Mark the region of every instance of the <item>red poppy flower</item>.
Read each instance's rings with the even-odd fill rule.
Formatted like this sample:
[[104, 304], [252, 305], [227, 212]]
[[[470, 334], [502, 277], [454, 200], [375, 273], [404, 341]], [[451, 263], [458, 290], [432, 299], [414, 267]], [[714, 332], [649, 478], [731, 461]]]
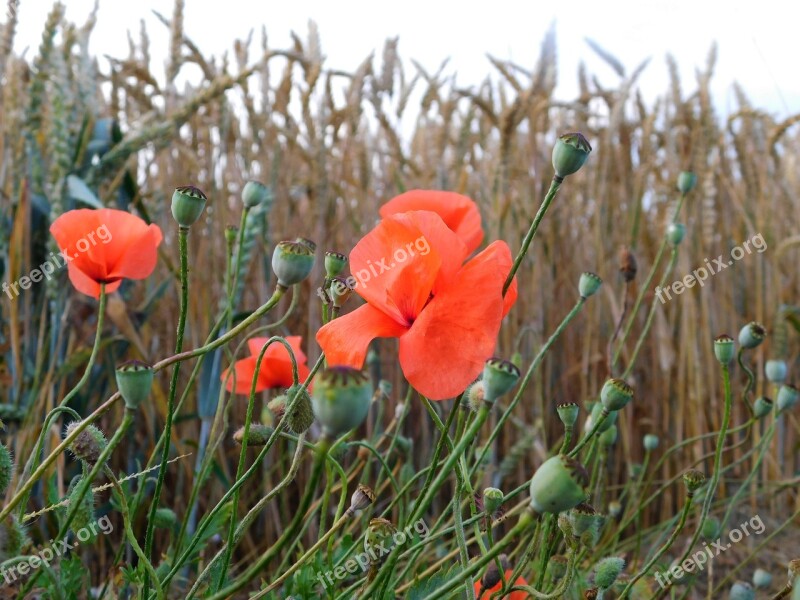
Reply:
[[452, 192], [429, 190], [412, 190], [394, 198], [382, 206], [380, 210], [380, 217], [385, 218], [395, 214], [420, 210], [431, 211], [437, 213], [451, 230], [456, 233], [467, 248], [468, 254], [472, 253], [480, 246], [484, 235], [481, 224], [481, 217], [476, 203], [466, 196]]
[[[235, 393], [249, 395], [253, 378], [257, 376], [256, 392], [276, 388], [288, 388], [293, 384], [291, 359], [288, 351], [283, 344], [276, 342], [272, 343], [265, 352], [257, 375], [255, 370], [258, 357], [264, 345], [268, 342], [269, 338], [251, 338], [248, 342], [248, 347], [252, 356], [236, 361], [233, 367], [235, 371], [236, 384]], [[298, 365], [298, 376], [301, 383], [306, 379], [310, 371], [306, 363], [306, 356], [300, 347], [302, 336], [287, 336], [286, 340], [292, 349]], [[228, 376], [229, 370], [221, 375], [228, 391], [233, 391], [233, 375]]]
[[[486, 590], [478, 597], [481, 590], [481, 583], [479, 579], [474, 585], [474, 590], [477, 600], [489, 600], [495, 592], [498, 592], [502, 586], [502, 582], [498, 582], [495, 586], [490, 589]], [[515, 591], [504, 595], [501, 600], [526, 600], [530, 597], [528, 593], [521, 591]], [[527, 581], [523, 577], [519, 576], [513, 585], [527, 585]], [[507, 580], [513, 573], [513, 569], [507, 569], [504, 574], [504, 579]]]
[[50, 229], [67, 264], [70, 281], [79, 292], [99, 299], [102, 282], [108, 294], [118, 288], [122, 279], [144, 279], [152, 273], [157, 261], [157, 248], [162, 240], [162, 232], [156, 224], [149, 225], [140, 218], [125, 211], [112, 209], [80, 209], [65, 212], [53, 222]]
[[492, 356], [501, 320], [516, 298], [516, 287], [512, 285], [504, 301], [501, 290], [513, 262], [506, 242], [496, 241], [465, 264], [469, 249], [437, 214], [429, 211], [413, 211], [387, 217], [360, 241], [350, 254], [351, 271], [356, 280], [355, 291], [366, 300], [367, 304], [323, 326], [316, 336], [330, 364], [362, 368], [370, 340], [379, 337], [399, 337], [399, 361], [405, 376], [418, 391], [434, 401], [449, 398], [462, 392], [482, 370], [486, 359]]

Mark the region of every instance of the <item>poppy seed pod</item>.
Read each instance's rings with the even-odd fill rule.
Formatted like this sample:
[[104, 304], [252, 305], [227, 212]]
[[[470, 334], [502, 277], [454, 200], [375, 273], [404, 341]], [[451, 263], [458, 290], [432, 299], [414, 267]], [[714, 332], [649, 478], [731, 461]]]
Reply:
[[196, 187], [190, 185], [176, 188], [173, 194], [171, 202], [171, 211], [176, 222], [182, 227], [187, 228], [192, 226], [200, 217], [206, 205], [207, 198], [203, 191]]
[[377, 562], [382, 562], [386, 555], [392, 548], [394, 544], [393, 539], [396, 529], [392, 523], [388, 520], [383, 518], [374, 518], [370, 520], [364, 539], [364, 545], [365, 553], [371, 557], [375, 557]]
[[[81, 431], [73, 441], [69, 448], [75, 457], [91, 466], [97, 463], [101, 454], [107, 443], [105, 435], [95, 426], [91, 424]], [[70, 436], [80, 423], [76, 421], [69, 424], [66, 429], [65, 434], [65, 439]]]
[[317, 246], [315, 242], [307, 238], [303, 237], [297, 237], [294, 241], [304, 245], [312, 252], [312, 254], [316, 252]]
[[746, 349], [753, 349], [760, 345], [764, 340], [766, 336], [766, 331], [763, 325], [754, 321], [744, 326], [740, 331], [739, 336], [739, 342], [742, 347]]
[[602, 404], [608, 411], [618, 411], [625, 407], [633, 398], [633, 389], [623, 379], [611, 378], [606, 381], [602, 389], [600, 395]]
[[735, 351], [735, 346], [733, 338], [727, 334], [723, 334], [714, 339], [714, 352], [717, 359], [722, 365], [728, 365], [733, 360]]
[[597, 512], [589, 503], [582, 502], [568, 512], [567, 514], [569, 521], [572, 535], [579, 537], [595, 525]]
[[690, 469], [684, 473], [683, 478], [685, 484], [689, 495], [692, 495], [706, 483], [706, 475], [697, 469]]
[[263, 203], [266, 205], [271, 205], [273, 199], [271, 189], [261, 182], [253, 180], [249, 180], [245, 184], [242, 189], [241, 195], [244, 206], [248, 208], [253, 208]]
[[347, 265], [348, 259], [346, 255], [336, 252], [328, 251], [325, 253], [324, 264], [327, 278], [333, 278], [339, 275], [345, 267]]
[[299, 391], [299, 396], [290, 412], [286, 416], [288, 426], [294, 432], [298, 434], [302, 433], [308, 430], [313, 423], [315, 417], [310, 397], [307, 390], [298, 384], [296, 384], [287, 389], [286, 395], [290, 403], [295, 396]]
[[607, 415], [600, 425], [597, 433], [602, 433], [616, 423], [618, 415], [618, 411], [610, 411], [604, 407], [602, 403], [598, 402], [593, 405], [590, 416], [587, 419], [584, 428], [586, 433], [590, 432], [594, 426], [600, 419], [604, 411]]
[[697, 181], [697, 175], [690, 171], [684, 171], [679, 174], [677, 182], [678, 189], [681, 193], [686, 194], [692, 190], [695, 186]]
[[[266, 425], [255, 423], [251, 423], [248, 434], [248, 446], [264, 446], [274, 431], [274, 428]], [[233, 435], [233, 439], [237, 444], [241, 445], [244, 438], [244, 427], [240, 427]]]
[[600, 590], [605, 590], [611, 587], [615, 582], [625, 567], [625, 563], [624, 559], [617, 557], [609, 557], [602, 560], [596, 565], [595, 570], [594, 583]]
[[753, 409], [754, 415], [757, 419], [761, 419], [770, 413], [773, 407], [773, 402], [770, 398], [762, 396], [756, 399], [753, 405]]
[[635, 256], [628, 247], [624, 246], [620, 249], [619, 258], [619, 270], [623, 277], [624, 281], [628, 283], [634, 280], [638, 269], [637, 262]]
[[485, 512], [489, 515], [493, 515], [500, 507], [502, 503], [504, 495], [500, 489], [490, 487], [483, 490], [483, 503]]
[[686, 230], [685, 224], [680, 223], [671, 223], [667, 228], [666, 235], [667, 241], [673, 246], [678, 246], [683, 240], [685, 236]]
[[729, 596], [729, 600], [755, 600], [755, 593], [752, 587], [749, 583], [739, 581], [732, 585]]
[[568, 563], [567, 557], [563, 555], [555, 555], [550, 558], [548, 567], [551, 578], [553, 582], [557, 582], [563, 578], [567, 571]]
[[790, 411], [797, 405], [800, 400], [800, 391], [794, 386], [790, 384], [784, 384], [779, 389], [776, 400], [778, 412]]
[[278, 281], [278, 285], [286, 288], [301, 282], [309, 276], [314, 263], [314, 251], [306, 244], [295, 241], [283, 241], [276, 244], [272, 257], [272, 267]]
[[116, 370], [116, 380], [119, 391], [125, 403], [126, 408], [133, 410], [137, 409], [149, 396], [152, 386], [154, 376], [154, 372], [151, 366], [141, 361], [133, 360], [121, 364]]
[[494, 357], [489, 359], [485, 362], [482, 379], [484, 390], [484, 399], [488, 402], [492, 403], [512, 388], [516, 383], [520, 376], [520, 370], [512, 362]]
[[363, 422], [367, 415], [372, 397], [372, 388], [369, 378], [364, 372], [347, 367], [333, 367], [321, 373], [315, 380], [311, 401], [314, 413], [327, 434], [332, 437], [337, 437], [358, 426]]
[[545, 461], [537, 470], [532, 477], [529, 488], [531, 508], [540, 513], [558, 513], [574, 507], [586, 500], [586, 493], [585, 488], [588, 484], [588, 476], [583, 466], [577, 461], [564, 455], [557, 455]]
[[351, 504], [346, 512], [351, 516], [358, 511], [362, 510], [373, 503], [375, 500], [375, 493], [371, 488], [363, 484], [359, 484], [351, 497]]
[[660, 441], [658, 436], [653, 434], [646, 434], [643, 439], [643, 444], [646, 451], [652, 451], [658, 448]]
[[579, 412], [579, 407], [575, 402], [559, 403], [556, 408], [559, 418], [566, 427], [573, 427], [577, 419]]
[[552, 163], [556, 176], [561, 179], [578, 171], [586, 161], [592, 149], [587, 139], [580, 133], [568, 133], [561, 136], [557, 139], [553, 149], [552, 158]]
[[772, 383], [779, 384], [784, 382], [786, 378], [788, 369], [785, 361], [778, 359], [772, 359], [767, 361], [765, 368], [765, 373], [768, 380]]
[[714, 540], [718, 538], [721, 531], [721, 526], [719, 520], [709, 515], [704, 521], [701, 528], [702, 537], [707, 540]]
[[585, 272], [581, 274], [579, 281], [579, 293], [582, 298], [587, 298], [595, 294], [600, 288], [602, 284], [602, 279], [597, 275], [591, 272]]
[[11, 452], [5, 444], [0, 443], [0, 498], [4, 495], [13, 476], [14, 468], [14, 464]]
[[759, 568], [754, 571], [753, 577], [753, 584], [755, 588], [760, 589], [768, 588], [772, 582], [772, 575], [768, 572], [763, 569]]
[[351, 296], [354, 288], [350, 284], [348, 280], [343, 277], [333, 277], [330, 284], [329, 293], [334, 307], [341, 308]]

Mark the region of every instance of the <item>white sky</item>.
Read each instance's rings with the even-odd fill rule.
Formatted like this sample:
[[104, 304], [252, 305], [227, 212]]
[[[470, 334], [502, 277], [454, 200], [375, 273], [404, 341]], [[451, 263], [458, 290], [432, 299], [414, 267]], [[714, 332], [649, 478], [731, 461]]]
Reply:
[[[794, 0], [571, 0], [529, 1], [492, 0], [472, 1], [402, 0], [395, 2], [328, 0], [186, 0], [185, 31], [206, 55], [231, 50], [234, 38], [244, 38], [250, 29], [266, 24], [271, 48], [290, 47], [289, 31], [294, 30], [305, 40], [309, 17], [318, 23], [327, 67], [352, 70], [374, 49], [379, 58], [385, 38], [400, 35], [400, 56], [415, 59], [433, 72], [445, 57], [452, 58], [447, 71], [457, 70], [459, 86], [479, 83], [492, 70], [485, 53], [533, 69], [545, 31], [556, 22], [559, 67], [557, 96], [571, 100], [576, 92], [577, 65], [581, 59], [605, 85], [616, 84], [617, 76], [583, 41], [589, 36], [622, 61], [628, 73], [647, 57], [653, 58], [639, 81], [647, 100], [667, 90], [666, 52], [674, 54], [680, 67], [684, 93], [695, 89], [695, 68], [703, 69], [712, 40], [718, 41], [718, 58], [714, 86], [715, 104], [725, 113], [736, 107], [729, 85], [737, 79], [755, 105], [781, 118], [800, 111], [800, 80], [797, 63], [800, 52], [800, 4]], [[170, 33], [151, 13], [152, 8], [170, 17], [173, 7], [171, 0], [100, 0], [98, 23], [93, 34], [92, 50], [99, 55], [127, 56], [127, 29], [138, 39], [139, 19], [144, 19], [150, 33], [152, 56], [163, 62]], [[15, 50], [35, 53], [46, 15], [52, 4], [49, 0], [21, 0]], [[83, 24], [95, 0], [65, 0], [68, 18]]]

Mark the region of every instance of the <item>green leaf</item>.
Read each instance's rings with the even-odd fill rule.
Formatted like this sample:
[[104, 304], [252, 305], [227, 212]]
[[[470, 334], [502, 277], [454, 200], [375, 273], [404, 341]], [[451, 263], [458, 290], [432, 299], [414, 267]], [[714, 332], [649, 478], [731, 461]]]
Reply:
[[462, 579], [460, 566], [456, 564], [449, 569], [425, 579], [419, 581], [412, 586], [405, 597], [405, 600], [421, 600], [427, 597], [440, 587], [455, 578]]
[[69, 196], [75, 200], [97, 209], [105, 207], [102, 203], [81, 178], [74, 175], [69, 175], [67, 178], [67, 185]]

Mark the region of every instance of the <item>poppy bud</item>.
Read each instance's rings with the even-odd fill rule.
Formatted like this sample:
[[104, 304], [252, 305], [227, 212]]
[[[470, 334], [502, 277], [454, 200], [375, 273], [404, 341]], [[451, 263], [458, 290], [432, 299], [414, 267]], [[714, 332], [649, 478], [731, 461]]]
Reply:
[[717, 359], [722, 365], [727, 365], [732, 361], [734, 356], [735, 346], [733, 338], [726, 334], [723, 334], [714, 339], [714, 352]]
[[231, 247], [235, 242], [238, 235], [239, 230], [237, 226], [231, 225], [225, 226], [224, 234], [226, 242]]
[[613, 425], [599, 435], [599, 442], [602, 446], [607, 448], [613, 445], [617, 441], [618, 431], [616, 425]]
[[0, 498], [4, 495], [13, 476], [14, 468], [14, 464], [11, 452], [7, 446], [1, 443], [0, 444]]
[[175, 529], [179, 524], [176, 513], [170, 508], [163, 507], [157, 509], [154, 516], [154, 526], [157, 528], [171, 530]]
[[658, 448], [660, 441], [658, 436], [653, 434], [646, 434], [643, 439], [643, 444], [646, 451], [652, 451]]
[[207, 202], [207, 198], [203, 191], [196, 187], [191, 185], [178, 187], [174, 191], [171, 202], [171, 211], [176, 222], [182, 227], [186, 228], [190, 227], [198, 220], [202, 213]]
[[365, 536], [364, 543], [365, 553], [374, 558], [379, 563], [381, 563], [393, 546], [393, 537], [396, 529], [392, 523], [386, 519], [382, 518], [374, 518], [370, 520]]
[[354, 288], [350, 286], [347, 278], [335, 276], [331, 280], [329, 294], [332, 300], [334, 307], [341, 308], [351, 296]]
[[306, 244], [295, 241], [284, 241], [278, 243], [273, 251], [272, 262], [272, 268], [278, 280], [278, 285], [287, 288], [303, 281], [310, 273], [314, 263], [314, 251]]
[[[256, 423], [251, 423], [248, 434], [247, 446], [264, 446], [274, 431], [274, 428], [269, 426]], [[244, 427], [240, 427], [233, 435], [233, 439], [237, 444], [241, 445], [244, 438]]]
[[[75, 533], [83, 529], [90, 530], [89, 525], [95, 522], [95, 498], [94, 493], [90, 487], [83, 496], [71, 522], [70, 527]], [[68, 504], [67, 515], [76, 505], [78, 488], [83, 480], [83, 476], [75, 476], [69, 485], [67, 497], [69, 501]]]
[[579, 281], [579, 293], [582, 298], [587, 298], [593, 295], [598, 291], [602, 284], [602, 279], [594, 273], [589, 272], [585, 272], [581, 274]]
[[785, 384], [780, 387], [776, 400], [778, 412], [790, 411], [795, 407], [800, 399], [800, 391], [794, 386], [790, 384]]
[[273, 203], [273, 197], [271, 189], [262, 183], [254, 180], [251, 180], [246, 182], [242, 189], [241, 195], [244, 206], [248, 208], [253, 208], [263, 203], [268, 206]]
[[618, 518], [622, 511], [622, 504], [618, 501], [614, 500], [608, 503], [608, 511], [609, 515], [613, 518]]
[[13, 514], [9, 514], [0, 525], [0, 561], [4, 561], [19, 556], [22, 548], [25, 544], [27, 540], [27, 536], [25, 528]]
[[512, 388], [516, 383], [520, 376], [520, 371], [514, 364], [509, 361], [494, 357], [487, 360], [484, 365], [483, 376], [484, 397], [486, 401], [492, 403]]
[[765, 366], [765, 372], [768, 380], [772, 383], [779, 384], [785, 381], [787, 374], [787, 366], [785, 361], [773, 359], [772, 360], [768, 360]]
[[133, 360], [121, 364], [116, 370], [116, 380], [118, 388], [127, 408], [133, 410], [137, 409], [143, 401], [148, 398], [152, 387], [154, 372], [151, 366], [141, 361]]
[[577, 404], [573, 402], [568, 402], [559, 404], [556, 409], [559, 417], [563, 424], [567, 427], [573, 427], [577, 419], [579, 412], [579, 408]]
[[753, 585], [758, 589], [768, 588], [772, 582], [772, 575], [768, 572], [763, 569], [759, 568], [754, 571], [753, 577]]
[[372, 504], [375, 500], [375, 495], [373, 490], [369, 487], [360, 483], [351, 497], [351, 502], [350, 506], [346, 512], [352, 515]]
[[695, 173], [688, 171], [684, 171], [679, 174], [677, 184], [678, 189], [681, 193], [686, 194], [692, 190], [696, 186], [697, 176]]
[[608, 411], [618, 411], [625, 407], [633, 398], [633, 389], [623, 379], [611, 378], [606, 381], [602, 389], [600, 395], [602, 404]]
[[312, 254], [316, 252], [317, 246], [315, 242], [307, 238], [303, 237], [297, 237], [294, 241], [304, 245], [312, 252]]
[[336, 252], [329, 251], [325, 253], [324, 264], [327, 278], [333, 278], [339, 275], [348, 263], [348, 257], [343, 254]]
[[705, 474], [696, 469], [690, 469], [684, 473], [683, 477], [689, 496], [693, 495], [697, 490], [705, 484], [706, 480]]
[[295, 433], [300, 434], [308, 430], [313, 423], [315, 417], [311, 402], [310, 396], [304, 387], [301, 391], [301, 386], [296, 384], [289, 388], [286, 393], [288, 399], [293, 399], [299, 389], [300, 393], [291, 411], [286, 415], [288, 427]]
[[483, 501], [484, 509], [489, 516], [495, 514], [500, 507], [502, 503], [504, 495], [500, 489], [490, 487], [483, 490]]
[[[103, 433], [95, 426], [91, 424], [78, 434], [71, 444], [70, 449], [75, 457], [91, 466], [96, 464], [100, 455], [108, 443]], [[65, 438], [69, 437], [80, 423], [76, 421], [69, 424], [65, 433]]]
[[751, 585], [745, 582], [740, 581], [733, 584], [730, 591], [729, 600], [755, 600], [755, 593]]
[[548, 566], [551, 578], [554, 583], [560, 580], [566, 575], [568, 564], [568, 560], [566, 556], [562, 555], [556, 555], [551, 557]]
[[677, 246], [681, 243], [685, 236], [686, 228], [684, 224], [680, 223], [671, 223], [667, 228], [666, 235], [667, 241], [673, 246]]
[[564, 455], [557, 455], [546, 460], [537, 470], [532, 477], [529, 488], [531, 508], [540, 513], [558, 513], [572, 508], [586, 500], [586, 493], [584, 488], [588, 485], [588, 475], [582, 465], [577, 461]]
[[754, 416], [758, 419], [763, 418], [771, 412], [773, 406], [773, 402], [770, 398], [766, 397], [760, 397], [755, 400], [753, 407]]
[[619, 256], [619, 270], [622, 275], [625, 282], [630, 282], [635, 278], [638, 268], [635, 256], [627, 247], [622, 247]]
[[569, 133], [561, 136], [557, 139], [553, 149], [552, 158], [552, 162], [556, 177], [561, 179], [578, 171], [586, 161], [592, 149], [586, 138], [580, 133]]
[[267, 407], [272, 414], [275, 418], [276, 422], [280, 420], [284, 416], [285, 412], [287, 398], [285, 394], [277, 396], [268, 402]]
[[708, 516], [704, 521], [701, 528], [701, 532], [705, 540], [715, 540], [718, 538], [721, 531], [721, 526], [719, 520], [714, 517]]
[[333, 367], [321, 373], [315, 380], [312, 398], [313, 411], [328, 436], [337, 437], [358, 426], [363, 422], [368, 413], [372, 396], [372, 388], [369, 378], [364, 372], [346, 367]]
[[605, 590], [611, 587], [615, 582], [621, 573], [625, 565], [624, 559], [617, 557], [609, 557], [600, 561], [595, 567], [594, 584], [601, 590]]
[[484, 388], [484, 381], [479, 380], [468, 387], [465, 391], [462, 398], [462, 408], [468, 408], [477, 412], [482, 405], [485, 397]]
[[502, 553], [498, 558], [504, 572], [499, 571], [496, 561], [491, 561], [487, 567], [484, 575], [481, 580], [481, 587], [485, 590], [491, 590], [501, 582], [502, 577], [506, 570], [510, 569], [511, 565], [507, 555]]
[[739, 342], [742, 347], [746, 349], [753, 349], [760, 345], [766, 337], [766, 330], [762, 325], [754, 321], [744, 326], [740, 331], [739, 336]]

